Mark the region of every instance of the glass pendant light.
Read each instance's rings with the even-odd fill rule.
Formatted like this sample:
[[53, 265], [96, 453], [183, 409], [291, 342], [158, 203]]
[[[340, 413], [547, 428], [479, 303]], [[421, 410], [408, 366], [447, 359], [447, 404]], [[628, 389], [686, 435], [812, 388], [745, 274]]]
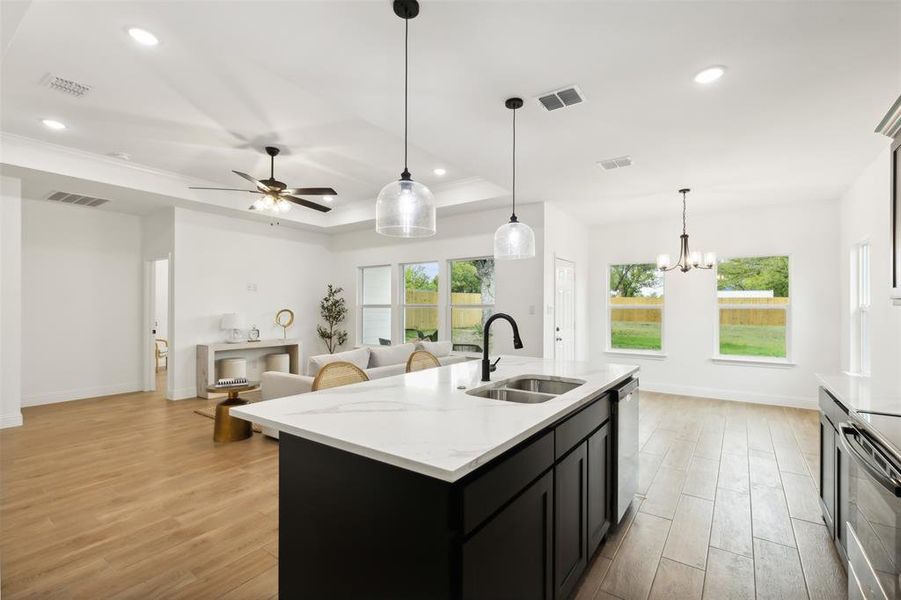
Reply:
[[408, 43], [409, 21], [419, 14], [419, 4], [417, 0], [393, 0], [394, 13], [405, 21], [405, 68], [404, 107], [404, 169], [399, 180], [388, 183], [379, 193], [376, 209], [376, 229], [378, 233], [387, 236], [409, 238], [427, 237], [436, 234], [436, 210], [433, 195], [426, 186], [413, 180], [407, 168], [408, 74]]
[[512, 172], [513, 176], [512, 193], [512, 214], [509, 222], [501, 226], [496, 230], [494, 238], [494, 256], [496, 260], [509, 260], [531, 258], [535, 256], [535, 238], [533, 230], [526, 224], [519, 222], [515, 212], [516, 162], [516, 110], [523, 106], [523, 100], [519, 98], [506, 99], [505, 106], [513, 111], [513, 167]]

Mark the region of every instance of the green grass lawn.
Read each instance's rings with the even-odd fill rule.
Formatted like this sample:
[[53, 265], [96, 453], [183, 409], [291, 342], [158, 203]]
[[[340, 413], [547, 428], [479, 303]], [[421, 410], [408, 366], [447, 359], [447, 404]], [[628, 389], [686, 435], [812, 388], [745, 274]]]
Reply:
[[619, 321], [613, 321], [611, 331], [611, 347], [615, 349], [646, 350], [661, 350], [661, 327], [659, 322]]
[[772, 357], [785, 357], [786, 353], [785, 344], [785, 326], [734, 325], [720, 325], [720, 354], [729, 355]]
[[[778, 358], [785, 356], [785, 328], [781, 326], [724, 325], [720, 326], [720, 354], [727, 355], [770, 357]], [[615, 349], [644, 350], [661, 350], [661, 332], [660, 323], [652, 322], [622, 321], [614, 321], [612, 325], [611, 338], [611, 347]]]

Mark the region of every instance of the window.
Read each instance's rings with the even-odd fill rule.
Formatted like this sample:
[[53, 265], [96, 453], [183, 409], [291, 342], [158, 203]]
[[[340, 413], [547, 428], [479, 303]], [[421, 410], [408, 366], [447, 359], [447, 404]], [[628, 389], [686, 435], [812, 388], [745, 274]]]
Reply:
[[789, 311], [789, 260], [787, 256], [771, 256], [767, 257], [735, 258], [720, 263], [717, 269], [717, 293], [719, 320], [718, 331], [718, 351], [721, 356], [759, 357], [768, 359], [788, 357], [789, 338], [788, 333]]
[[403, 283], [403, 320], [405, 333], [403, 338], [407, 342], [421, 340], [437, 341], [439, 333], [439, 313], [438, 309], [439, 299], [439, 266], [436, 262], [403, 265], [404, 278]]
[[664, 283], [663, 274], [656, 269], [656, 264], [633, 264], [611, 265], [609, 269], [609, 346], [611, 350], [628, 350], [658, 352], [662, 351], [662, 328], [664, 301]]
[[870, 371], [870, 250], [869, 243], [864, 242], [856, 246], [852, 256], [852, 282], [854, 287], [851, 292], [853, 313], [852, 318], [852, 370], [863, 375], [869, 375]]
[[449, 266], [451, 281], [450, 302], [451, 338], [454, 349], [461, 351], [481, 352], [483, 348], [483, 331], [484, 323], [493, 311], [495, 299], [495, 265], [493, 257], [450, 261]]
[[384, 266], [362, 267], [360, 271], [361, 275], [360, 296], [361, 332], [360, 343], [370, 345], [391, 345], [391, 266]]

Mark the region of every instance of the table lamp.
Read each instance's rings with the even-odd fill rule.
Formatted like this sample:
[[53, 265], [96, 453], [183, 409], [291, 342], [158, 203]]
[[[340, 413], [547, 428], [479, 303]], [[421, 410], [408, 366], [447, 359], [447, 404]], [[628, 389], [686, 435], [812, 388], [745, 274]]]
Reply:
[[220, 320], [220, 329], [229, 331], [229, 332], [226, 342], [231, 343], [235, 343], [243, 341], [241, 338], [240, 331], [243, 325], [239, 316], [237, 313], [224, 313]]

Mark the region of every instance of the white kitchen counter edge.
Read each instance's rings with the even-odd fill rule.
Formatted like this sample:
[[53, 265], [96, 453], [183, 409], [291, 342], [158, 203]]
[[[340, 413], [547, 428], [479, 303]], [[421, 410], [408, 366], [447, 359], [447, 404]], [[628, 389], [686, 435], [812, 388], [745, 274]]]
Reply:
[[[234, 416], [302, 438], [405, 469], [447, 482], [455, 482], [552, 424], [573, 413], [601, 393], [608, 390], [637, 373], [640, 368], [636, 365], [610, 365], [626, 369], [622, 374], [595, 383], [587, 376], [582, 376], [588, 380], [583, 389], [579, 389], [560, 395], [555, 399], [561, 399], [570, 394], [582, 396], [578, 399], [568, 403], [555, 412], [517, 433], [512, 437], [494, 446], [477, 457], [452, 470], [446, 469], [427, 463], [330, 435], [327, 435], [255, 413], [255, 408], [270, 402], [279, 402], [283, 398], [232, 408], [231, 412]], [[511, 374], [504, 373], [493, 377], [494, 381], [536, 372], [531, 363]], [[376, 380], [366, 383], [378, 383], [406, 375], [398, 375], [393, 377]], [[567, 373], [564, 377], [579, 378], [578, 374]], [[459, 365], [449, 365], [441, 369], [461, 368]], [[305, 394], [290, 397], [302, 399]], [[332, 393], [341, 388], [332, 388]], [[534, 359], [537, 363], [543, 359]], [[475, 368], [479, 363], [472, 363]]]

